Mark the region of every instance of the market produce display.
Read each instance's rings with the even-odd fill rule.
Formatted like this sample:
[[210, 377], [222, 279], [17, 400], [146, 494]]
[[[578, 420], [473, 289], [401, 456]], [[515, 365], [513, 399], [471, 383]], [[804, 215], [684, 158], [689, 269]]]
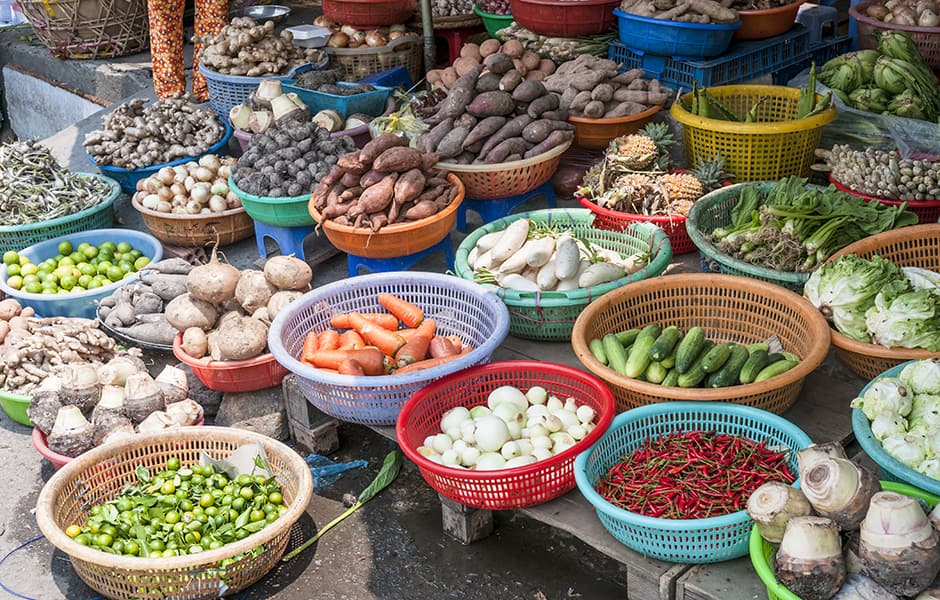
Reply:
[[58, 254], [35, 265], [25, 256], [13, 251], [4, 252], [3, 259], [6, 270], [6, 284], [13, 289], [36, 294], [54, 294], [83, 291], [101, 287], [134, 275], [139, 270], [147, 266], [152, 260], [126, 242], [107, 241], [94, 246], [84, 241], [75, 248], [66, 240], [58, 244]]
[[331, 35], [327, 42], [327, 48], [378, 48], [386, 46], [391, 42], [406, 36], [418, 38], [416, 34], [408, 31], [404, 24], [394, 24], [390, 26], [371, 29], [366, 30], [335, 22], [322, 15], [312, 21], [315, 26], [325, 27], [331, 30]]
[[24, 319], [31, 317], [35, 314], [34, 310], [30, 307], [23, 308], [17, 300], [12, 298], [8, 298], [0, 301], [0, 344], [2, 344], [15, 325], [18, 329], [22, 329], [25, 323]]
[[432, 17], [439, 17], [458, 16], [467, 15], [472, 15], [475, 2], [475, 0], [435, 0], [431, 5]]
[[263, 271], [248, 269], [240, 271], [231, 265], [217, 260], [217, 249], [213, 249], [210, 261], [191, 270], [186, 274], [185, 284], [186, 292], [175, 297], [166, 304], [164, 310], [166, 320], [181, 333], [181, 350], [196, 359], [208, 356], [215, 361], [247, 360], [266, 353], [268, 325], [282, 308], [310, 289], [312, 271], [307, 263], [292, 256], [276, 256], [266, 262]]
[[313, 48], [300, 48], [292, 44], [293, 34], [286, 29], [276, 35], [273, 21], [268, 21], [259, 26], [253, 19], [246, 17], [236, 17], [217, 34], [204, 36], [198, 41], [205, 45], [200, 60], [202, 64], [214, 71], [227, 75], [254, 77], [262, 77], [266, 75], [281, 75], [300, 65], [315, 61], [320, 52]]
[[435, 113], [424, 120], [432, 129], [415, 137], [415, 147], [426, 152], [435, 152], [442, 159], [451, 159], [460, 164], [480, 163], [487, 164], [510, 162], [540, 155], [574, 139], [573, 125], [566, 122], [567, 112], [559, 109], [559, 96], [548, 91], [540, 81], [524, 78], [515, 67], [514, 58], [503, 51], [485, 56], [483, 63], [470, 67], [450, 88], [447, 98], [438, 105]]
[[256, 196], [277, 198], [282, 197], [295, 197], [311, 193], [316, 184], [321, 182], [336, 164], [340, 156], [356, 149], [355, 143], [349, 135], [331, 139], [330, 132], [310, 120], [305, 108], [294, 105], [294, 109], [275, 118], [275, 124], [263, 132], [252, 136], [248, 149], [238, 160], [232, 171], [233, 180], [240, 190]]
[[185, 98], [170, 98], [157, 101], [147, 106], [145, 99], [133, 99], [119, 106], [112, 112], [102, 118], [102, 129], [87, 133], [82, 144], [98, 166], [107, 165], [132, 170], [169, 162], [182, 158], [201, 156], [224, 137], [225, 129], [215, 112], [209, 108], [198, 105]]
[[362, 149], [343, 155], [331, 171], [314, 191], [311, 202], [322, 218], [341, 225], [370, 228], [376, 232], [388, 225], [428, 218], [445, 209], [455, 200], [460, 189], [448, 181], [446, 173], [433, 170], [438, 155], [424, 153], [408, 146], [407, 139], [387, 132], [370, 141]]
[[473, 348], [456, 335], [445, 336], [437, 335], [437, 324], [434, 319], [427, 318], [421, 308], [392, 294], [382, 293], [377, 295], [380, 304], [388, 313], [360, 313], [355, 311], [336, 315], [330, 319], [331, 329], [307, 333], [301, 352], [300, 360], [319, 369], [329, 369], [342, 375], [369, 376], [410, 373], [445, 364], [470, 352]]
[[583, 55], [602, 56], [607, 56], [609, 42], [616, 38], [616, 33], [612, 32], [575, 38], [560, 38], [541, 35], [512, 22], [508, 27], [498, 30], [497, 35], [503, 40], [516, 40], [523, 44], [526, 50], [531, 50], [543, 58], [549, 59], [557, 63], [573, 60]]
[[336, 69], [321, 71], [309, 71], [301, 74], [296, 78], [292, 84], [294, 86], [336, 95], [345, 96], [350, 96], [372, 91], [375, 91], [374, 87], [368, 84], [352, 84], [345, 86], [340, 86], [336, 84], [342, 80], [343, 71]]
[[840, 249], [862, 238], [889, 230], [917, 223], [917, 216], [906, 210], [906, 204], [890, 206], [864, 200], [839, 191], [832, 186], [826, 188], [806, 187], [807, 180], [799, 177], [789, 177], [779, 181], [766, 191], [759, 186], [743, 186], [738, 200], [731, 212], [731, 224], [716, 229], [707, 236], [720, 251], [751, 264], [787, 272], [810, 272]]
[[920, 201], [940, 201], [940, 160], [921, 158], [903, 158], [897, 150], [886, 151], [869, 147], [864, 150], [855, 150], [846, 145], [836, 145], [829, 151], [817, 151], [826, 161], [834, 180], [856, 192], [880, 198], [909, 201], [915, 205]]
[[476, 283], [489, 284], [521, 291], [562, 291], [588, 288], [619, 279], [636, 272], [645, 267], [649, 259], [648, 255], [639, 253], [626, 257], [591, 242], [584, 242], [563, 229], [524, 218], [513, 222], [503, 230], [490, 233], [480, 238], [467, 256], [467, 261], [474, 273]]
[[897, 377], [881, 377], [874, 380], [862, 396], [855, 398], [850, 405], [854, 408], [859, 408], [871, 422], [872, 434], [888, 454], [912, 469], [935, 479], [940, 479], [940, 441], [935, 434], [940, 426], [940, 359], [927, 359], [909, 363]]
[[899, 25], [926, 27], [940, 27], [940, 4], [933, 0], [889, 0], [883, 4], [874, 4], [866, 7], [865, 14], [869, 17], [888, 23], [893, 23]]
[[[706, 87], [700, 87], [694, 84], [690, 102], [683, 107], [694, 115], [705, 118], [736, 122], [753, 123], [771, 121], [760, 121], [760, 107], [770, 98], [766, 97], [758, 99], [743, 116], [730, 109], [718, 98], [709, 92]], [[816, 67], [814, 62], [810, 68], [809, 83], [800, 90], [796, 119], [802, 119], [822, 113], [829, 108], [832, 98], [832, 91], [817, 99], [816, 88]]]
[[507, 15], [511, 12], [509, 0], [479, 0], [478, 4], [480, 9], [484, 12], [492, 14], [503, 15]]
[[877, 50], [870, 49], [851, 52], [835, 58], [824, 64], [819, 74], [819, 81], [833, 90], [844, 103], [860, 110], [936, 122], [940, 114], [940, 84], [908, 33], [895, 30], [886, 30], [879, 37]]
[[118, 288], [113, 294], [99, 301], [98, 317], [108, 327], [130, 338], [144, 342], [170, 346], [178, 332], [168, 321], [164, 312], [167, 304], [177, 297], [187, 292], [186, 283], [186, 276], [194, 268], [191, 264], [181, 258], [171, 258], [147, 265], [139, 280]]
[[651, 438], [617, 462], [595, 484], [595, 488], [604, 499], [617, 507], [649, 517], [668, 519], [696, 519], [726, 515], [743, 509], [749, 494], [767, 481], [793, 482], [795, 478], [786, 463], [785, 454], [768, 448], [764, 442], [759, 443], [743, 437], [704, 431], [682, 431]]
[[8, 141], [0, 146], [0, 211], [4, 216], [4, 225], [24, 225], [42, 222], [74, 214], [99, 204], [111, 195], [111, 187], [102, 179], [68, 171], [61, 166], [50, 150], [35, 140]]
[[277, 124], [281, 124], [290, 119], [298, 120], [304, 117], [309, 117], [308, 107], [299, 98], [296, 93], [287, 94], [283, 92], [281, 82], [277, 80], [265, 79], [258, 86], [248, 97], [245, 103], [236, 105], [230, 110], [229, 119], [233, 127], [241, 131], [253, 133], [262, 133]]
[[646, 80], [642, 69], [634, 69], [621, 73], [617, 64], [610, 60], [581, 54], [577, 59], [563, 63], [543, 81], [546, 89], [560, 95], [560, 109], [573, 115], [591, 118], [610, 118], [636, 115], [656, 106], [664, 106], [672, 99], [673, 91], [660, 85], [657, 79]]
[[748, 514], [754, 518], [758, 531], [766, 541], [779, 544], [773, 558], [773, 569], [777, 579], [793, 593], [806, 600], [852, 599], [887, 600], [905, 597], [934, 598], [932, 594], [918, 595], [932, 585], [940, 569], [940, 536], [931, 524], [935, 510], [929, 516], [916, 498], [889, 491], [879, 491], [878, 479], [866, 468], [848, 460], [842, 447], [835, 442], [818, 446], [814, 445], [798, 453], [800, 488], [783, 489], [777, 484], [767, 484], [755, 490], [748, 502]]
[[[524, 80], [542, 80], [553, 73], [557, 67], [551, 59], [542, 59], [535, 53], [530, 50], [525, 50], [520, 42], [513, 40], [503, 42], [493, 39], [488, 39], [480, 44], [466, 43], [461, 47], [460, 57], [454, 61], [453, 65], [444, 69], [433, 69], [427, 72], [427, 80], [431, 85], [449, 90], [453, 88], [459, 78], [494, 54], [502, 53], [512, 58], [512, 68], [498, 79], [494, 76], [477, 82], [481, 92], [499, 90], [512, 92], [513, 88]], [[517, 74], [523, 77], [517, 78]]]
[[166, 213], [196, 215], [209, 215], [241, 207], [241, 202], [237, 195], [228, 188], [228, 179], [236, 160], [230, 157], [220, 157], [214, 154], [207, 154], [194, 161], [173, 167], [164, 167], [155, 174], [138, 181], [133, 199], [146, 209]]
[[[66, 534], [81, 545], [112, 554], [153, 558], [183, 556], [216, 549], [245, 538], [271, 524], [288, 510], [276, 478], [244, 473], [233, 477], [210, 464], [183, 465], [178, 458], [172, 457], [166, 461], [165, 470], [152, 473], [142, 465], [136, 469], [137, 481], [129, 485], [115, 498], [90, 507], [88, 520], [83, 524], [73, 523], [64, 530]], [[240, 557], [234, 557], [221, 562], [223, 568]]]
[[552, 457], [571, 448], [588, 435], [595, 427], [596, 412], [590, 405], [580, 404], [572, 396], [564, 400], [548, 393], [542, 386], [533, 386], [524, 392], [516, 387], [506, 385], [494, 389], [488, 396], [486, 404], [467, 408], [459, 406], [448, 411], [441, 417], [439, 434], [428, 436], [417, 449], [418, 453], [436, 463], [455, 468], [466, 468], [480, 471], [506, 469], [529, 465]]
[[636, 328], [590, 340], [589, 349], [596, 359], [621, 375], [665, 386], [690, 388], [695, 387], [717, 388], [765, 381], [788, 371], [800, 363], [800, 356], [781, 350], [777, 340], [746, 345], [731, 342], [717, 343], [706, 339], [706, 331], [700, 327], [694, 327], [685, 332], [673, 325], [664, 327], [654, 324], [641, 328]]
[[66, 457], [75, 457], [98, 445], [130, 438], [139, 433], [148, 433], [174, 427], [194, 425], [203, 419], [202, 406], [188, 398], [188, 385], [185, 372], [168, 365], [156, 378], [151, 378], [143, 361], [134, 354], [119, 354], [99, 368], [90, 363], [69, 365], [58, 375], [46, 376], [32, 394], [28, 414], [33, 425], [47, 436], [46, 441], [51, 451]]
[[822, 265], [811, 275], [804, 288], [804, 296], [820, 310], [839, 332], [855, 340], [877, 344], [888, 347], [923, 348], [933, 352], [940, 351], [940, 273], [917, 267], [900, 267], [876, 255], [869, 260], [852, 255], [847, 255]]
[[739, 18], [736, 10], [727, 7], [725, 3], [712, 0], [623, 0], [619, 8], [622, 12], [650, 18], [690, 23], [715, 24], [725, 24], [738, 22]]

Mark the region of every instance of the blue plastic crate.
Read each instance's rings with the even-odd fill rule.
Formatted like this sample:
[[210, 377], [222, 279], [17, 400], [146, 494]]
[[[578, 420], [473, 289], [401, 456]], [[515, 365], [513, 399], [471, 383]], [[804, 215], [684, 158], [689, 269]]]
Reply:
[[369, 84], [377, 86], [400, 87], [410, 89], [414, 84], [406, 67], [396, 67], [391, 69], [368, 75], [358, 80], [358, 83]]
[[853, 37], [849, 35], [831, 37], [820, 44], [810, 44], [808, 55], [802, 60], [795, 64], [774, 73], [774, 84], [779, 85], [785, 85], [792, 79], [810, 66], [811, 62], [815, 62], [818, 70], [828, 61], [851, 50], [853, 42]]
[[809, 57], [809, 31], [798, 24], [785, 34], [764, 40], [734, 42], [722, 56], [705, 60], [681, 60], [671, 57], [646, 54], [627, 48], [621, 41], [610, 41], [608, 54], [609, 58], [621, 64], [624, 70], [641, 68], [651, 77], [655, 77], [665, 84], [673, 87], [689, 89], [696, 83], [700, 86], [715, 86], [742, 82], [775, 72], [795, 64], [802, 64]]
[[[393, 88], [387, 87], [373, 86], [376, 90], [348, 96], [343, 96], [300, 87], [293, 85], [294, 79], [283, 82], [282, 87], [285, 93], [291, 92], [296, 93], [313, 114], [323, 110], [333, 110], [337, 112], [345, 119], [356, 113], [361, 113], [373, 116], [381, 115], [384, 111], [389, 97]], [[350, 87], [358, 84], [346, 82], [338, 82], [337, 85], [343, 87]]]
[[735, 30], [741, 27], [740, 21], [730, 24], [709, 24], [689, 23], [644, 17], [623, 12], [618, 9], [613, 9], [618, 21], [618, 33], [620, 41], [628, 47], [659, 55], [690, 58], [719, 56], [727, 50]]

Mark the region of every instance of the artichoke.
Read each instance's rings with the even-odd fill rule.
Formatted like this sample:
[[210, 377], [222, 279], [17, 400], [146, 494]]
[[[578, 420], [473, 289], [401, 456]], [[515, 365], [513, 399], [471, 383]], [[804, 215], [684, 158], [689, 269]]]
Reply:
[[923, 120], [927, 120], [923, 102], [911, 89], [906, 89], [902, 93], [895, 96], [887, 106], [887, 111], [897, 116]]
[[853, 52], [830, 60], [824, 65], [818, 76], [819, 81], [828, 87], [848, 93], [853, 91], [863, 83], [864, 67], [860, 59]]
[[849, 99], [851, 106], [860, 110], [877, 113], [881, 113], [887, 110], [887, 106], [891, 99], [891, 95], [876, 86], [864, 86], [855, 90], [849, 94]]
[[899, 69], [899, 65], [897, 59], [892, 59], [886, 56], [882, 56], [877, 59], [874, 69], [874, 80], [877, 86], [893, 95], [900, 94], [906, 90], [909, 85], [903, 69]]

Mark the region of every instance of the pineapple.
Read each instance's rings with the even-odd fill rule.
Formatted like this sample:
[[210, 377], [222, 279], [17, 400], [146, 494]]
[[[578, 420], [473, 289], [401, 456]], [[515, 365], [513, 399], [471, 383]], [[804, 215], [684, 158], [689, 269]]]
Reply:
[[686, 201], [693, 202], [699, 199], [704, 193], [703, 183], [696, 176], [689, 173], [669, 173], [658, 176], [656, 183], [662, 187], [667, 197], [672, 201]]
[[696, 157], [695, 165], [691, 172], [701, 183], [703, 189], [703, 193], [707, 193], [721, 187], [722, 182], [733, 179], [734, 175], [726, 173], [724, 169], [726, 161], [722, 155], [718, 154], [714, 158], [709, 160], [705, 159], [700, 155]]
[[614, 141], [616, 148], [616, 160], [619, 165], [630, 170], [640, 170], [652, 167], [657, 170], [667, 170], [669, 163], [668, 147], [674, 143], [667, 124], [663, 123], [651, 123], [635, 134], [630, 134]]

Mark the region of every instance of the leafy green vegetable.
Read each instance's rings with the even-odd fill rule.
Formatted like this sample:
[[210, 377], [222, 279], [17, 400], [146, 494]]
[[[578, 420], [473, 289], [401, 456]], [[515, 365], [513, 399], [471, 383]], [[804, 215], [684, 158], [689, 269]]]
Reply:
[[940, 294], [932, 290], [922, 289], [892, 297], [879, 292], [872, 307], [866, 313], [866, 322], [873, 342], [887, 347], [922, 348], [932, 352], [940, 351]]
[[907, 387], [911, 389], [917, 394], [923, 394], [940, 395], [940, 359], [934, 358], [914, 362], [906, 366], [900, 373], [899, 378]]
[[905, 417], [911, 412], [913, 403], [912, 394], [897, 378], [881, 377], [871, 384], [862, 396], [855, 398], [851, 403], [851, 408], [860, 408], [869, 420], [873, 420], [880, 414], [884, 413]]

